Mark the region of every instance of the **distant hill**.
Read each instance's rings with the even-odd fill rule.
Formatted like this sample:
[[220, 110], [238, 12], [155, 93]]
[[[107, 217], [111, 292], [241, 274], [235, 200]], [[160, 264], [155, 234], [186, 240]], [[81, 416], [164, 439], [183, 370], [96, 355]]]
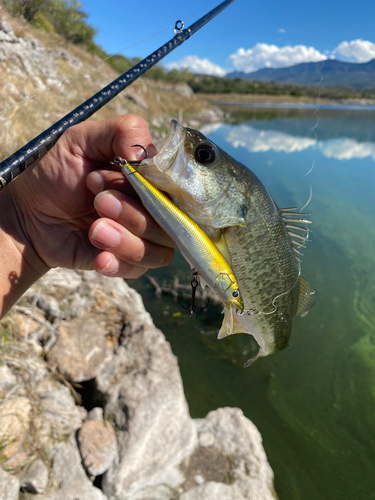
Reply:
[[231, 78], [241, 78], [249, 80], [262, 81], [270, 81], [282, 83], [301, 85], [311, 85], [320, 84], [327, 87], [347, 87], [360, 89], [369, 88], [375, 88], [375, 59], [365, 63], [355, 63], [343, 62], [333, 59], [329, 59], [324, 61], [318, 62], [303, 63], [285, 68], [264, 68], [251, 73], [237, 72], [229, 73], [227, 76]]

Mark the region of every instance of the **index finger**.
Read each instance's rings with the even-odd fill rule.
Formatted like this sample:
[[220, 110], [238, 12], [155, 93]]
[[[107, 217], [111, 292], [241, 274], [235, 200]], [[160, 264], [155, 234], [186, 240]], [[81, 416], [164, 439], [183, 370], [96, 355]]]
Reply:
[[111, 161], [116, 155], [131, 161], [144, 159], [144, 151], [140, 148], [134, 148], [133, 145], [140, 145], [145, 148], [149, 157], [155, 156], [156, 151], [146, 121], [138, 115], [123, 115], [103, 121], [82, 123], [71, 128], [64, 134], [60, 140], [64, 142], [71, 152], [93, 162], [101, 165], [105, 162]]

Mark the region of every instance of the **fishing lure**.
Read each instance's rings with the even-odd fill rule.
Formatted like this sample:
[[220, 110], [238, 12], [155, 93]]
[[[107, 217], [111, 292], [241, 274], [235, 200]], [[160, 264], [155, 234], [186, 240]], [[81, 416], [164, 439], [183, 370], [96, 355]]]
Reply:
[[221, 252], [201, 228], [188, 216], [181, 210], [163, 193], [155, 187], [146, 179], [128, 162], [122, 158], [116, 156], [112, 163], [121, 167], [124, 174], [139, 196], [145, 208], [171, 238], [175, 241], [183, 256], [200, 277], [202, 282], [208, 285], [218, 296], [228, 310], [232, 308], [243, 312], [244, 307], [242, 298], [236, 278], [230, 266]]

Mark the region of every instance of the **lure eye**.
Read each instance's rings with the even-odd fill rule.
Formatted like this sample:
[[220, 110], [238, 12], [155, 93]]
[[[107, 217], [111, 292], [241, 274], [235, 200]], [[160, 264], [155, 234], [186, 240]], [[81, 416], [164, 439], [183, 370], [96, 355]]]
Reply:
[[235, 300], [236, 299], [240, 296], [240, 294], [239, 290], [233, 290], [232, 292], [232, 296]]
[[216, 158], [216, 152], [214, 148], [208, 144], [202, 144], [198, 145], [194, 152], [195, 160], [200, 163], [204, 165], [207, 165], [212, 163]]

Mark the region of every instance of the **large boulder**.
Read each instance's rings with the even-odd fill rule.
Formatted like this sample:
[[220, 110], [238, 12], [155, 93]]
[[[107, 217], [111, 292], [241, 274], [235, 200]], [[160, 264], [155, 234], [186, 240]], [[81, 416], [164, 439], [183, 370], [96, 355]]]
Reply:
[[[203, 420], [190, 417], [177, 360], [163, 334], [153, 323], [143, 304], [141, 297], [121, 279], [101, 277], [94, 272], [78, 272], [56, 269], [51, 271], [24, 296], [12, 319], [21, 330], [27, 328], [29, 344], [4, 355], [8, 368], [3, 374], [7, 388], [16, 383], [5, 396], [0, 414], [7, 431], [8, 458], [4, 465], [8, 471], [19, 475], [23, 488], [38, 493], [40, 500], [214, 500], [273, 500], [276, 495], [273, 488], [273, 474], [266, 457], [259, 432], [238, 408], [222, 408], [212, 411]], [[48, 365], [40, 356], [41, 345], [35, 350], [36, 343], [44, 340], [33, 331], [37, 324], [45, 329]], [[15, 476], [4, 473], [4, 488], [20, 488]], [[79, 395], [73, 390], [76, 381], [81, 381], [83, 402], [89, 412], [79, 404]], [[42, 450], [47, 461], [40, 461], [37, 450]], [[12, 408], [12, 420], [7, 417], [10, 404]], [[19, 315], [29, 318], [29, 322], [20, 321]], [[59, 297], [59, 308], [53, 299]], [[20, 330], [20, 339], [27, 336]], [[48, 460], [52, 466], [47, 470]], [[15, 353], [23, 351], [17, 358]]]

